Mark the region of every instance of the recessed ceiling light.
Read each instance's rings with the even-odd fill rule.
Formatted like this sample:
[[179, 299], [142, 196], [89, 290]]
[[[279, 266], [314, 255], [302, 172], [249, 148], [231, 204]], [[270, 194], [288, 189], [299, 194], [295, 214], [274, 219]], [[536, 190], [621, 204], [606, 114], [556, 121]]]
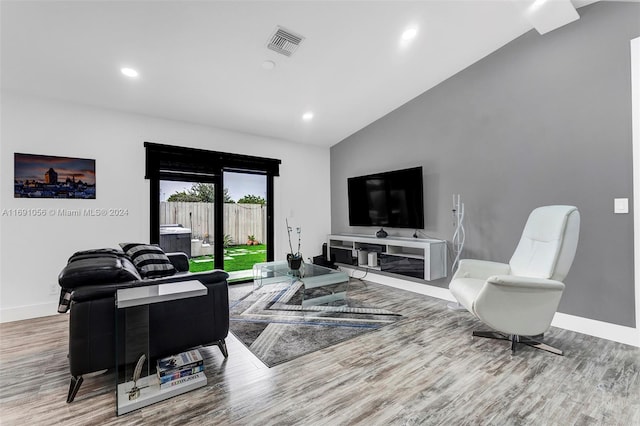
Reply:
[[274, 61], [269, 60], [265, 60], [262, 64], [262, 67], [266, 70], [270, 70], [274, 69], [276, 65]]
[[305, 121], [309, 121], [313, 119], [314, 115], [313, 112], [307, 111], [309, 112], [305, 112], [302, 116], [302, 119]]
[[139, 72], [134, 69], [124, 67], [126, 68], [121, 68], [121, 73], [126, 76], [129, 77], [134, 78], [139, 76]]
[[401, 37], [403, 41], [408, 41], [416, 37], [417, 33], [417, 29], [415, 28], [409, 28], [403, 32]]

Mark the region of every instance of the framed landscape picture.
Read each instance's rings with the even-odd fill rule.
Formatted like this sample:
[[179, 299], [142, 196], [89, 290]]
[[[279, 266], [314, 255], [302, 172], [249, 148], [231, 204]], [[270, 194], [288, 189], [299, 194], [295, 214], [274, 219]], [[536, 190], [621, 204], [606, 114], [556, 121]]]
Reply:
[[14, 153], [14, 198], [96, 199], [96, 191], [95, 160], [67, 157]]

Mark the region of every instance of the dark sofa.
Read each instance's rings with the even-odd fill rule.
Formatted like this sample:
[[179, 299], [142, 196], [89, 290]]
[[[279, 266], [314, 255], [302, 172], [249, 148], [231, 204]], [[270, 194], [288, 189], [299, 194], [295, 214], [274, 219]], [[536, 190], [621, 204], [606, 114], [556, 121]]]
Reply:
[[97, 249], [74, 254], [59, 276], [59, 283], [62, 288], [60, 313], [70, 309], [69, 332], [69, 361], [71, 380], [67, 402], [73, 401], [82, 383], [84, 374], [114, 368], [116, 361], [116, 334], [118, 338], [118, 360], [124, 360], [124, 346], [122, 338], [125, 334], [125, 321], [123, 309], [116, 309], [115, 304], [116, 289], [192, 280], [197, 280], [207, 287], [207, 295], [152, 304], [148, 305], [148, 318], [149, 358], [154, 359], [178, 353], [196, 346], [217, 344], [226, 359], [228, 355], [225, 342], [229, 328], [229, 317], [227, 273], [219, 270], [199, 273], [188, 273], [188, 258], [182, 253], [166, 254], [175, 272], [169, 276], [143, 278], [140, 274], [141, 269], [136, 267], [125, 253], [116, 249]]

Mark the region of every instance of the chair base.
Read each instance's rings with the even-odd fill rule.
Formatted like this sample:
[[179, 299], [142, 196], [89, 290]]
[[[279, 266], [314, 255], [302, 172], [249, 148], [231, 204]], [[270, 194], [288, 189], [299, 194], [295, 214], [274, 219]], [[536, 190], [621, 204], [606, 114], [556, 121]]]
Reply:
[[464, 306], [457, 302], [451, 302], [447, 304], [447, 308], [450, 310], [455, 311], [467, 311], [467, 310]]
[[563, 351], [543, 343], [536, 339], [542, 338], [543, 334], [535, 336], [530, 336], [508, 335], [494, 331], [474, 331], [472, 336], [477, 337], [488, 338], [502, 340], [506, 340], [511, 342], [511, 349], [512, 353], [515, 353], [518, 342], [537, 349], [540, 349], [558, 355], [563, 356]]

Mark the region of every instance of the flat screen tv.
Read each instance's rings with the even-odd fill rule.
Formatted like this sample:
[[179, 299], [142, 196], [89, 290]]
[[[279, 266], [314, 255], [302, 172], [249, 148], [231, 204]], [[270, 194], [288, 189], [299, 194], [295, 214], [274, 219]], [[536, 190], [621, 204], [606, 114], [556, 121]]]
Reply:
[[422, 166], [401, 170], [386, 172], [363, 176], [348, 178], [348, 192], [349, 226], [378, 226], [382, 227], [424, 229], [423, 179]]

